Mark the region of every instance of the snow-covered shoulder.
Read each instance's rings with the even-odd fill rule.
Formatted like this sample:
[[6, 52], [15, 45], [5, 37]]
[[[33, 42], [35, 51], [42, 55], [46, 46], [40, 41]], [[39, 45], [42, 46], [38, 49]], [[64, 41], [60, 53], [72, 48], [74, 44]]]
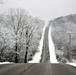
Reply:
[[76, 67], [76, 63], [66, 63], [66, 64]]
[[51, 26], [49, 29], [49, 33], [48, 37], [49, 41], [49, 46], [50, 58], [50, 62], [53, 63], [58, 63], [56, 57], [54, 44], [52, 39], [51, 32]]
[[0, 62], [0, 64], [13, 64], [13, 62]]

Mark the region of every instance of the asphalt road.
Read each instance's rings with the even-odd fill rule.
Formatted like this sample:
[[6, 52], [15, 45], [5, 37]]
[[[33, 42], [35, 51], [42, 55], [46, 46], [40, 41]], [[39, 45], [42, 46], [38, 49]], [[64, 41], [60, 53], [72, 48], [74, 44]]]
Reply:
[[49, 28], [49, 26], [47, 26], [44, 33], [43, 45], [42, 52], [41, 61], [39, 62], [45, 63], [50, 62], [50, 58], [49, 49], [49, 44], [48, 40], [49, 42], [48, 38]]
[[57, 64], [43, 63], [35, 64], [31, 64], [25, 63], [27, 64], [11, 64], [7, 65], [9, 64], [5, 65], [0, 65], [0, 75], [76, 75], [76, 68], [68, 65], [62, 64]]
[[52, 64], [52, 75], [76, 75], [76, 68], [75, 67], [64, 64]]

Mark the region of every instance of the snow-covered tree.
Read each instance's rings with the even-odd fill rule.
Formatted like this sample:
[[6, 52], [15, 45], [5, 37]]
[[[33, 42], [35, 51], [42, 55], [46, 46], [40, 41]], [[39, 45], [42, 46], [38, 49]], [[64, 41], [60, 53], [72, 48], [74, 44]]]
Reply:
[[[12, 56], [9, 55], [10, 53], [11, 51], [13, 55], [14, 53], [14, 51], [12, 51], [12, 47], [13, 49], [15, 42], [15, 38], [14, 40], [15, 35], [12, 31], [4, 27], [0, 26], [0, 60], [4, 60], [3, 59], [8, 61], [12, 61], [13, 57], [11, 59], [10, 57]], [[5, 57], [7, 56], [7, 58]], [[8, 55], [7, 55], [7, 54], [8, 54]]]
[[8, 11], [10, 12], [4, 15], [0, 15], [1, 16], [0, 19], [1, 19], [0, 22], [4, 27], [8, 29], [12, 32], [13, 32], [15, 36], [14, 37], [15, 42], [14, 45], [13, 50], [15, 54], [14, 55], [15, 60], [14, 58], [15, 63], [20, 62], [28, 62], [29, 58], [30, 60], [30, 55], [32, 60], [32, 57], [35, 53], [36, 52], [38, 51], [39, 42], [41, 38], [42, 29], [44, 25], [44, 21], [39, 19], [40, 18], [35, 17], [37, 18], [31, 17], [33, 16], [28, 15], [27, 11], [26, 11], [22, 9], [11, 9]]
[[[71, 54], [72, 56], [72, 50], [76, 50], [76, 33], [75, 35], [76, 29], [76, 14], [71, 15], [73, 14], [69, 15], [68, 15], [64, 17], [60, 17], [55, 19], [55, 20], [50, 21], [50, 24], [52, 28], [52, 37], [57, 51], [58, 50], [62, 50], [64, 52], [64, 56], [62, 57], [65, 57], [69, 59], [69, 56], [67, 55]], [[72, 33], [71, 36], [71, 38], [68, 33], [71, 32]], [[69, 51], [69, 50], [71, 50], [70, 54]], [[70, 38], [70, 39], [69, 40], [69, 38]], [[71, 42], [70, 43], [70, 41], [71, 41]], [[72, 45], [70, 45], [70, 44], [71, 44]], [[70, 47], [71, 46], [71, 49]]]

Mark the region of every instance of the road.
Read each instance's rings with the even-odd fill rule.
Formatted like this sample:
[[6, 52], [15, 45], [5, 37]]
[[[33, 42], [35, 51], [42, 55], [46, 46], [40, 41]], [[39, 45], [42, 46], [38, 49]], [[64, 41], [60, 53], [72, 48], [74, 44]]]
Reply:
[[76, 75], [76, 68], [72, 66], [70, 66], [66, 64], [52, 64], [52, 75]]
[[0, 65], [0, 75], [76, 75], [76, 68], [65, 64], [58, 63], [54, 64], [55, 63], [49, 63], [50, 59], [48, 58], [50, 57], [49, 52], [48, 37], [48, 35], [49, 27], [46, 27], [44, 36], [43, 45], [43, 49], [41, 63], [36, 63], [38, 64], [34, 63], [29, 63], [31, 64], [27, 63], [23, 63], [13, 64], [8, 64]]
[[4, 65], [0, 65], [0, 75], [76, 75], [76, 68], [68, 65], [62, 64], [58, 64], [44, 63], [35, 64], [31, 64], [25, 63], [27, 64], [10, 64]]
[[0, 65], [0, 75], [76, 75], [76, 68], [69, 65], [64, 64], [60, 63], [55, 63], [57, 64], [51, 63], [49, 63], [50, 60], [49, 47], [48, 43], [49, 45], [48, 40], [49, 42], [48, 37], [49, 27], [47, 26], [45, 30], [43, 44], [43, 48], [41, 60], [41, 63], [32, 63], [28, 64], [30, 63], [25, 63], [11, 64]]
[[45, 30], [44, 36], [43, 43], [42, 53], [40, 62], [45, 63], [50, 62], [50, 58], [49, 49], [49, 41], [48, 43], [49, 40], [48, 39], [49, 27], [48, 25]]

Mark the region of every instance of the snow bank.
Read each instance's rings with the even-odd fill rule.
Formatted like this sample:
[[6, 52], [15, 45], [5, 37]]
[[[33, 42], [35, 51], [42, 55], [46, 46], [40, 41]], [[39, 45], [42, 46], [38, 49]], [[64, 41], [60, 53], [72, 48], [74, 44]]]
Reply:
[[66, 63], [69, 65], [76, 67], [76, 63]]
[[11, 64], [13, 62], [0, 62], [0, 64]]
[[56, 57], [54, 44], [51, 36], [51, 28], [49, 28], [49, 33], [48, 37], [49, 41], [49, 46], [50, 58], [50, 62], [53, 63], [58, 63]]

